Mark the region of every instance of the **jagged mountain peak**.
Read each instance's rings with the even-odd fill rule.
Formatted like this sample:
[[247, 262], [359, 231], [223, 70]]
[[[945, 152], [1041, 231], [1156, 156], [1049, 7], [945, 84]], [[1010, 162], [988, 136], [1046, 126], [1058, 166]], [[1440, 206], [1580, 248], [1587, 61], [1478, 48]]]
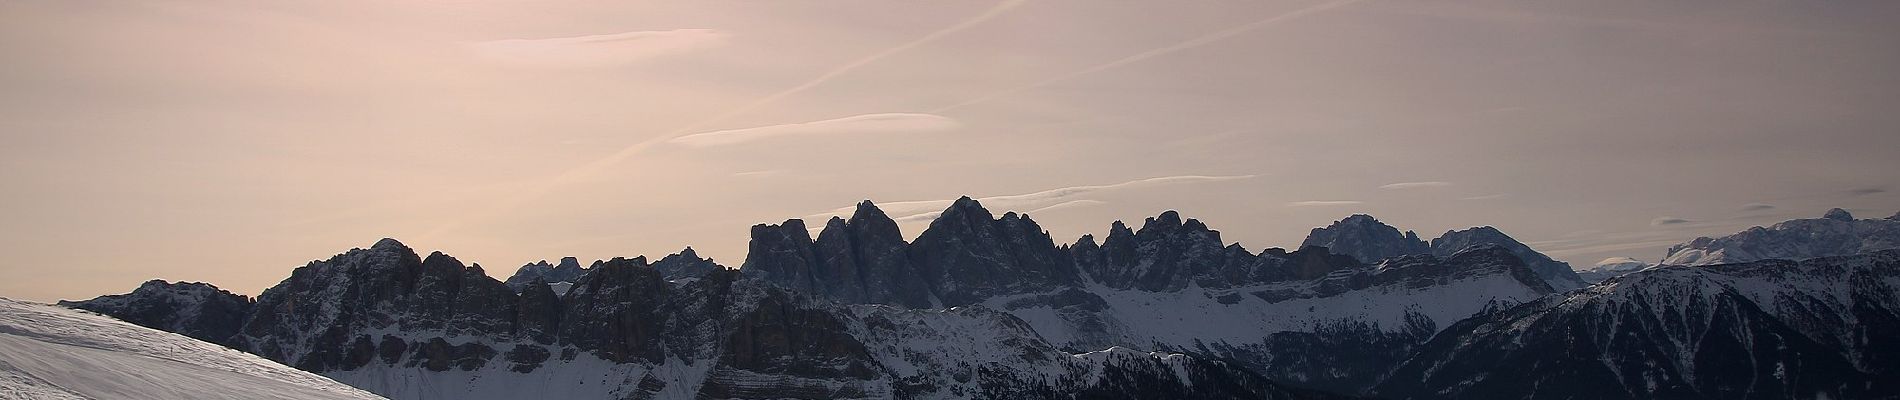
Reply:
[[1821, 218], [1826, 219], [1840, 221], [1852, 221], [1856, 218], [1848, 211], [1841, 208], [1832, 208], [1825, 212]]
[[664, 279], [671, 280], [689, 278], [699, 278], [715, 271], [726, 269], [709, 258], [701, 258], [692, 247], [688, 246], [679, 252], [665, 256], [653, 263], [652, 267], [661, 272]]
[[1431, 248], [1429, 244], [1419, 239], [1415, 232], [1400, 230], [1367, 214], [1354, 214], [1324, 227], [1314, 228], [1302, 243], [1302, 247], [1313, 246], [1326, 247], [1341, 254], [1352, 256], [1364, 263], [1376, 263], [1383, 259], [1405, 255], [1431, 253]]
[[1451, 255], [1475, 245], [1493, 245], [1501, 247], [1516, 255], [1552, 287], [1560, 291], [1568, 290], [1585, 286], [1585, 282], [1568, 263], [1555, 260], [1531, 248], [1492, 226], [1480, 226], [1461, 230], [1448, 231], [1430, 242], [1432, 253], [1441, 256]]

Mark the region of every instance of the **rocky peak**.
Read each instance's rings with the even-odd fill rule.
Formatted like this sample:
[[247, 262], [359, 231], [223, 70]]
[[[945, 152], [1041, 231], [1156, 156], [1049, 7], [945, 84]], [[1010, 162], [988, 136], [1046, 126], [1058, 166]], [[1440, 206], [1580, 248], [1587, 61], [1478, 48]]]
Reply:
[[369, 248], [372, 250], [397, 250], [414, 252], [410, 248], [394, 238], [382, 238], [375, 243]]
[[851, 303], [887, 304], [918, 308], [933, 307], [932, 291], [913, 266], [908, 256], [909, 246], [903, 239], [896, 223], [868, 200], [860, 203], [849, 220], [835, 217], [830, 219], [815, 241], [806, 239], [802, 221], [787, 221], [785, 227], [755, 226], [751, 251], [741, 269], [747, 276], [758, 277], [774, 284], [804, 293]]
[[1896, 212], [1893, 216], [1888, 217], [1885, 219], [1892, 221], [1900, 221], [1900, 212]]
[[548, 283], [571, 283], [577, 280], [588, 271], [582, 266], [577, 257], [562, 257], [556, 265], [544, 260], [524, 265], [506, 280], [506, 284], [513, 290], [519, 293], [523, 291], [531, 280], [538, 278]]
[[1403, 232], [1368, 215], [1362, 214], [1355, 214], [1322, 228], [1315, 228], [1303, 242], [1301, 247], [1318, 246], [1327, 248], [1339, 254], [1349, 255], [1365, 263], [1375, 263], [1383, 259], [1405, 255], [1420, 254], [1427, 254], [1431, 252], [1430, 245], [1423, 241], [1413, 232]]
[[1825, 213], [1822, 217], [1824, 219], [1850, 222], [1855, 220], [1854, 216], [1846, 210], [1841, 208], [1832, 208]]
[[1569, 264], [1552, 259], [1491, 226], [1481, 226], [1464, 230], [1448, 231], [1439, 237], [1431, 241], [1432, 254], [1442, 257], [1448, 257], [1473, 246], [1488, 245], [1498, 246], [1509, 251], [1518, 257], [1552, 287], [1558, 290], [1568, 290], [1584, 286], [1584, 282]]
[[699, 257], [693, 248], [689, 246], [677, 253], [663, 257], [652, 265], [656, 270], [660, 271], [664, 279], [671, 280], [690, 278], [698, 278], [717, 270], [725, 269], [709, 259]]
[[1228, 258], [1218, 234], [1197, 220], [1191, 219], [1184, 221], [1176, 211], [1170, 210], [1145, 220], [1140, 230], [1132, 232], [1119, 220], [1111, 226], [1108, 239], [1099, 251], [1091, 247], [1077, 246], [1071, 249], [1072, 258], [1096, 281], [1110, 287], [1162, 291], [1180, 290], [1199, 278], [1207, 278], [1226, 263]]
[[975, 200], [966, 196], [957, 200], [926, 229], [910, 247], [910, 261], [930, 286], [936, 289], [942, 304], [951, 306], [973, 304], [994, 295], [1046, 290], [1056, 285], [1074, 284], [1078, 281], [1076, 271], [1045, 231], [1031, 219], [1010, 213], [1003, 219], [996, 219]]
[[60, 306], [91, 311], [112, 316], [137, 325], [181, 334], [209, 342], [227, 345], [243, 323], [244, 316], [252, 307], [252, 300], [244, 296], [231, 293], [206, 283], [190, 282], [168, 282], [164, 280], [149, 280], [129, 294], [100, 296], [90, 300], [57, 302]]

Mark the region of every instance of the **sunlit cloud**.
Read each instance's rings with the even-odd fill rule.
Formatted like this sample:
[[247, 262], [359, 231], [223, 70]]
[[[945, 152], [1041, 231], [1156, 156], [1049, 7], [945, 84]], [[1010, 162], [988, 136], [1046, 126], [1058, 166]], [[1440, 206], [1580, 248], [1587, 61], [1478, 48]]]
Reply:
[[538, 39], [507, 39], [464, 44], [468, 49], [483, 59], [507, 66], [533, 68], [597, 68], [621, 66], [644, 61], [652, 58], [723, 45], [730, 35], [713, 29], [678, 29], [663, 31], [639, 31], [597, 35]]
[[1287, 204], [1288, 206], [1299, 207], [1317, 207], [1340, 206], [1360, 205], [1365, 203], [1363, 201], [1341, 200], [1321, 200], [1317, 201], [1303, 201], [1291, 202]]
[[1379, 189], [1392, 190], [1416, 189], [1427, 188], [1438, 188], [1452, 186], [1452, 183], [1440, 181], [1424, 181], [1420, 182], [1406, 182], [1394, 183], [1380, 186]]
[[694, 147], [706, 147], [738, 144], [773, 137], [830, 134], [874, 133], [922, 133], [952, 131], [961, 126], [955, 119], [930, 114], [898, 113], [860, 115], [827, 120], [698, 133], [672, 139], [667, 142]]

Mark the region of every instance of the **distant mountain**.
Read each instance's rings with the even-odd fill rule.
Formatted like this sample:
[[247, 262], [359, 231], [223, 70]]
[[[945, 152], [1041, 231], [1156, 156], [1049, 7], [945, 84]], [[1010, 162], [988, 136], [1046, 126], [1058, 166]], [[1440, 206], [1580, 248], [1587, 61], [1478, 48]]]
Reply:
[[238, 330], [252, 307], [252, 299], [222, 290], [206, 283], [190, 282], [173, 283], [162, 280], [147, 281], [129, 294], [109, 295], [83, 301], [60, 301], [58, 305], [111, 315], [122, 320], [146, 327], [171, 332], [214, 343], [225, 344]]
[[[528, 264], [504, 283], [439, 251], [425, 256], [390, 238], [301, 267], [250, 303], [231, 330], [231, 313], [198, 311], [190, 304], [229, 303], [234, 296], [200, 284], [149, 284], [132, 293], [70, 304], [205, 338], [397, 399], [617, 398], [1007, 398], [1050, 399], [1187, 398], [1278, 399], [1369, 395], [1404, 398], [1525, 398], [1562, 387], [1588, 397], [1733, 397], [1736, 386], [1770, 397], [1883, 395], [1891, 392], [1862, 378], [1888, 373], [1899, 356], [1881, 339], [1895, 333], [1891, 255], [1799, 265], [1775, 262], [1707, 269], [1650, 268], [1578, 290], [1582, 277], [1492, 227], [1450, 231], [1429, 243], [1361, 214], [1316, 230], [1301, 249], [1252, 251], [1226, 242], [1209, 225], [1168, 210], [1133, 226], [1116, 221], [1100, 239], [1091, 235], [1060, 245], [1027, 214], [991, 212], [967, 196], [954, 202], [913, 241], [905, 241], [894, 220], [867, 200], [848, 218], [831, 218], [814, 238], [801, 219], [753, 226], [743, 266], [731, 271], [687, 249], [651, 263], [644, 257]], [[1639, 268], [1637, 263], [1613, 263], [1597, 269], [1607, 273]], [[1758, 373], [1772, 362], [1786, 362], [1785, 375]]]
[[1449, 231], [1427, 243], [1411, 231], [1401, 231], [1368, 215], [1357, 214], [1335, 222], [1327, 227], [1315, 228], [1303, 242], [1302, 247], [1324, 247], [1335, 253], [1351, 256], [1364, 263], [1377, 263], [1382, 260], [1409, 255], [1431, 254], [1441, 257], [1447, 257], [1472, 246], [1493, 245], [1501, 247], [1518, 256], [1552, 287], [1560, 291], [1583, 287], [1585, 283], [1568, 264], [1553, 259], [1534, 250], [1497, 229], [1489, 226], [1474, 227], [1469, 229]]
[[[578, 259], [574, 257], [565, 257], [560, 259], [558, 264], [552, 264], [544, 260], [522, 266], [510, 277], [505, 281], [506, 285], [518, 293], [528, 288], [531, 281], [538, 279], [545, 284], [571, 284], [587, 273], [587, 269], [582, 267]], [[563, 288], [560, 292], [566, 292]]]
[[1557, 261], [1537, 251], [1494, 228], [1489, 226], [1484, 226], [1455, 231], [1449, 231], [1431, 241], [1433, 255], [1448, 256], [1471, 246], [1492, 245], [1503, 247], [1526, 263], [1537, 275], [1559, 291], [1565, 291], [1585, 286], [1585, 282], [1568, 263]]
[[1302, 243], [1301, 247], [1326, 247], [1335, 253], [1351, 256], [1363, 263], [1376, 263], [1385, 259], [1408, 255], [1432, 254], [1433, 250], [1430, 244], [1422, 240], [1412, 231], [1401, 232], [1369, 215], [1355, 214], [1327, 226], [1313, 229]]
[[666, 280], [661, 271], [642, 257], [598, 262], [558, 297], [538, 276], [518, 295], [480, 270], [437, 251], [423, 258], [397, 241], [386, 239], [367, 249], [355, 249], [296, 269], [289, 278], [261, 294], [236, 335], [225, 341], [240, 349], [396, 399], [655, 398], [1083, 398], [1128, 399], [1174, 396], [1220, 399], [1333, 398], [1327, 394], [1286, 387], [1224, 362], [1184, 355], [1117, 348], [1077, 353], [1060, 351], [1018, 318], [981, 307], [923, 310], [819, 302], [719, 267], [693, 279]]
[[1116, 221], [1102, 242], [1089, 235], [1060, 247], [1028, 216], [1012, 213], [994, 216], [973, 199], [960, 199], [912, 243], [903, 243], [894, 223], [872, 203], [861, 203], [850, 220], [832, 219], [813, 241], [800, 220], [754, 227], [748, 259], [741, 269], [746, 276], [839, 302], [931, 308], [978, 305], [1011, 313], [1058, 347], [1077, 353], [1114, 346], [1158, 350], [1236, 361], [1253, 372], [1289, 384], [1344, 393], [1364, 391], [1409, 348], [1456, 321], [1490, 309], [1500, 309], [1549, 294], [1554, 290], [1507, 248], [1478, 244], [1444, 257], [1425, 254], [1394, 258], [1372, 266], [1317, 246], [1291, 252], [1276, 248], [1257, 253], [1223, 243], [1218, 232], [1173, 210], [1145, 220], [1138, 230]]
[[1626, 257], [1611, 257], [1598, 262], [1590, 269], [1576, 272], [1584, 281], [1590, 284], [1595, 284], [1611, 278], [1652, 267], [1656, 265]]
[[[307, 372], [297, 370], [272, 361], [183, 336], [147, 328], [85, 312], [0, 298], [0, 398], [57, 400], [84, 399], [318, 400], [323, 399], [381, 399], [374, 395]], [[195, 292], [198, 284], [147, 284], [140, 288], [146, 295]], [[192, 307], [172, 308], [184, 312]]]
[[1798, 260], [1812, 258], [1851, 255], [1866, 252], [1900, 248], [1900, 214], [1886, 219], [1855, 219], [1848, 211], [1836, 208], [1828, 211], [1822, 218], [1789, 220], [1767, 227], [1755, 227], [1732, 235], [1716, 238], [1703, 237], [1671, 247], [1661, 263], [1671, 265], [1705, 265], [1746, 262], [1770, 259]]
[[1900, 251], [1891, 250], [1852, 256], [1821, 258], [1798, 262], [1774, 260], [1706, 267], [1664, 266], [1610, 279], [1603, 284], [1460, 322], [1431, 340], [1379, 385], [1376, 393], [1382, 397], [1432, 399], [1555, 398], [1632, 399], [1663, 398], [1700, 399], [1775, 398], [1891, 398], [1900, 395], [1900, 341], [1900, 296]]

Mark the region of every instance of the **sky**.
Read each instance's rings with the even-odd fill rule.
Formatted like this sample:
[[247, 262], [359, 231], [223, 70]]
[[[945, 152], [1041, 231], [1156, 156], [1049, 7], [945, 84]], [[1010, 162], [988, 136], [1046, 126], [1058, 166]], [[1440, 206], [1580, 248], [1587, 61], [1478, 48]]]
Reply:
[[1621, 256], [1656, 262], [1672, 243], [1844, 208], [1874, 219], [1900, 208], [1900, 1], [1293, 1], [1109, 2], [1074, 0], [938, 1], [275, 1], [15, 0], [0, 3], [0, 296], [43, 301], [122, 293], [149, 279], [201, 281], [252, 296], [306, 263], [392, 236], [423, 252], [440, 249], [501, 279], [526, 262], [563, 257], [661, 256], [689, 246], [729, 267], [742, 263], [749, 225], [806, 217], [814, 225], [865, 198], [879, 202], [915, 237], [935, 211], [962, 194], [982, 199], [993, 212], [1027, 211], [1061, 243], [1174, 208], [1250, 249], [1297, 246], [1309, 229], [1361, 212], [1429, 238], [1451, 229], [1490, 224], [1573, 266]]

